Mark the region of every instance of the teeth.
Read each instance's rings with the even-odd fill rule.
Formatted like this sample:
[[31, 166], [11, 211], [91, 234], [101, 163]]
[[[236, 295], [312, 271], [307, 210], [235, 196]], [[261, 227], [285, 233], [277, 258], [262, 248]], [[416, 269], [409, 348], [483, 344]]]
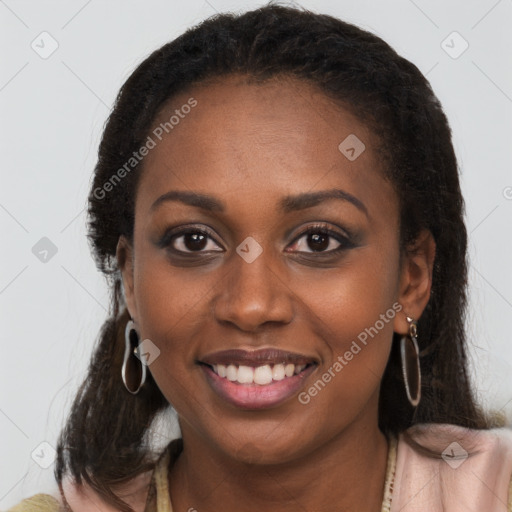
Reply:
[[226, 376], [228, 380], [232, 381], [236, 381], [238, 378], [238, 371], [237, 367], [233, 365], [229, 365], [226, 370]]
[[272, 375], [273, 380], [279, 381], [284, 379], [285, 377], [285, 372], [284, 365], [282, 364], [277, 364], [273, 366]]
[[264, 385], [269, 384], [272, 380], [272, 368], [268, 365], [256, 367], [254, 371], [254, 384]]
[[252, 367], [244, 366], [239, 366], [238, 371], [238, 382], [243, 384], [245, 383], [249, 384], [253, 383], [255, 375], [255, 371]]
[[305, 368], [307, 366], [303, 364], [301, 365], [296, 365], [295, 368], [294, 374], [298, 374], [302, 372]]
[[294, 375], [295, 367], [295, 365], [293, 364], [287, 364], [284, 368], [285, 373], [286, 377], [290, 377]]
[[291, 377], [300, 373], [305, 369], [306, 365], [285, 364], [265, 365], [256, 367], [252, 367], [243, 365], [237, 366], [232, 364], [226, 365], [218, 364], [220, 365], [213, 365], [213, 369], [216, 374], [233, 382], [237, 382], [241, 384], [252, 384], [265, 385], [269, 384], [273, 381], [280, 381], [287, 377]]

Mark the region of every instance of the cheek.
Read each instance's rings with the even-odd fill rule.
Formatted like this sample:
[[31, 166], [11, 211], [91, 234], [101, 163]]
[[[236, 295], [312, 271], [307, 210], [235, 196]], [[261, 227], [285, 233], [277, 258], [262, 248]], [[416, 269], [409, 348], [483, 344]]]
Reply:
[[[361, 250], [343, 268], [315, 281], [313, 295], [310, 290], [308, 305], [312, 318], [316, 319], [317, 336], [324, 340], [326, 357], [317, 379], [334, 383], [324, 387], [331, 389], [326, 393], [322, 392], [323, 398], [319, 400], [341, 400], [344, 404], [362, 405], [378, 387], [389, 357], [393, 333], [393, 320], [401, 306], [397, 303], [399, 271], [398, 264], [398, 251], [395, 255], [391, 247], [386, 250], [368, 247]], [[311, 390], [314, 396], [323, 388], [320, 382], [316, 390]]]
[[[330, 271], [322, 276], [317, 274], [313, 282], [304, 283], [302, 294], [307, 294], [309, 307], [319, 316], [326, 327], [331, 327], [331, 338], [337, 339], [341, 333], [343, 340], [352, 339], [367, 328], [374, 325], [387, 311], [389, 316], [393, 315], [395, 311], [392, 307], [398, 296], [399, 271], [398, 262], [398, 252], [389, 247], [384, 247], [374, 244], [356, 250], [339, 269]], [[380, 326], [388, 335], [392, 330], [392, 322], [387, 322], [384, 327]]]
[[[135, 269], [135, 293], [139, 314], [140, 334], [145, 339], [149, 339], [160, 349], [160, 355], [149, 368], [157, 383], [168, 400], [172, 402], [174, 397], [168, 396], [168, 390], [180, 389], [182, 384], [193, 378], [199, 369], [194, 363], [194, 350], [200, 337], [201, 326], [207, 321], [206, 317], [208, 309], [205, 305], [209, 299], [210, 290], [215, 288], [213, 279], [206, 274], [199, 277], [191, 270], [173, 268], [163, 255], [154, 256], [149, 250], [145, 255], [141, 253], [140, 262]], [[186, 387], [179, 393], [187, 395]]]
[[188, 330], [193, 330], [194, 324], [198, 322], [204, 304], [208, 299], [208, 291], [215, 287], [215, 279], [212, 273], [198, 267], [176, 267], [172, 266], [164, 250], [152, 248], [149, 243], [140, 242], [140, 256], [136, 260], [134, 280], [135, 293], [140, 319], [141, 329], [144, 336], [165, 340], [175, 332], [179, 333]]

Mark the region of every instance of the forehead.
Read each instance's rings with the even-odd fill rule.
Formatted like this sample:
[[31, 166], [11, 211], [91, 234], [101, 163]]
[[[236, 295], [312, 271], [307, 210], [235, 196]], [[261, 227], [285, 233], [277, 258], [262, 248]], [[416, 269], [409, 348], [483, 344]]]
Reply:
[[260, 206], [274, 208], [281, 196], [331, 188], [341, 188], [365, 202], [375, 203], [374, 208], [379, 209], [387, 202], [396, 202], [391, 184], [384, 179], [376, 149], [377, 140], [368, 127], [353, 114], [328, 97], [314, 85], [295, 79], [275, 79], [262, 83], [250, 83], [242, 76], [231, 76], [208, 83], [197, 84], [175, 97], [164, 106], [155, 120], [149, 134], [156, 144], [143, 161], [143, 171], [138, 190], [137, 209], [147, 210], [158, 196], [172, 189], [200, 191], [225, 198], [228, 204], [238, 205], [256, 200]]

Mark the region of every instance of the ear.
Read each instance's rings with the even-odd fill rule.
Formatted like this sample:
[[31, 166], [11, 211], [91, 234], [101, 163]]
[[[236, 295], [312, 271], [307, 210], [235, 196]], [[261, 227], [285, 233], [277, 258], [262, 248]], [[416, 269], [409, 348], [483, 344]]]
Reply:
[[120, 235], [116, 249], [116, 257], [119, 270], [120, 268], [123, 283], [124, 295], [126, 304], [131, 317], [134, 321], [137, 317], [137, 310], [134, 291], [134, 254], [133, 247], [129, 240], [124, 235]]
[[394, 331], [400, 334], [406, 334], [409, 330], [408, 323], [406, 317], [410, 317], [417, 321], [421, 316], [430, 298], [432, 282], [433, 268], [435, 258], [436, 246], [433, 236], [429, 230], [422, 230], [417, 238], [411, 246], [407, 247], [402, 262], [399, 289], [399, 294], [398, 301], [402, 307], [401, 314], [395, 316], [394, 323]]

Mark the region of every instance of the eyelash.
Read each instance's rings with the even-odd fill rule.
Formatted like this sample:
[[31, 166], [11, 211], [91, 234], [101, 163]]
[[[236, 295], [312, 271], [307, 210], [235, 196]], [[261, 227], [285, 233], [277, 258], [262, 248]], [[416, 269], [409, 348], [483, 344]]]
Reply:
[[[340, 244], [338, 248], [325, 251], [296, 251], [300, 254], [335, 255], [343, 251], [355, 247], [350, 235], [346, 236], [329, 228], [326, 224], [316, 224], [308, 227], [296, 236], [290, 245], [293, 245], [306, 235], [313, 234], [321, 234], [335, 239]], [[206, 229], [192, 226], [176, 231], [172, 230], [165, 233], [158, 245], [162, 248], [169, 248], [173, 253], [181, 256], [184, 255], [188, 256], [211, 251], [184, 251], [178, 250], [172, 247], [173, 241], [182, 236], [189, 234], [202, 234], [213, 240], [218, 245], [219, 245], [212, 233]], [[222, 252], [220, 251], [212, 251], [215, 252]]]

